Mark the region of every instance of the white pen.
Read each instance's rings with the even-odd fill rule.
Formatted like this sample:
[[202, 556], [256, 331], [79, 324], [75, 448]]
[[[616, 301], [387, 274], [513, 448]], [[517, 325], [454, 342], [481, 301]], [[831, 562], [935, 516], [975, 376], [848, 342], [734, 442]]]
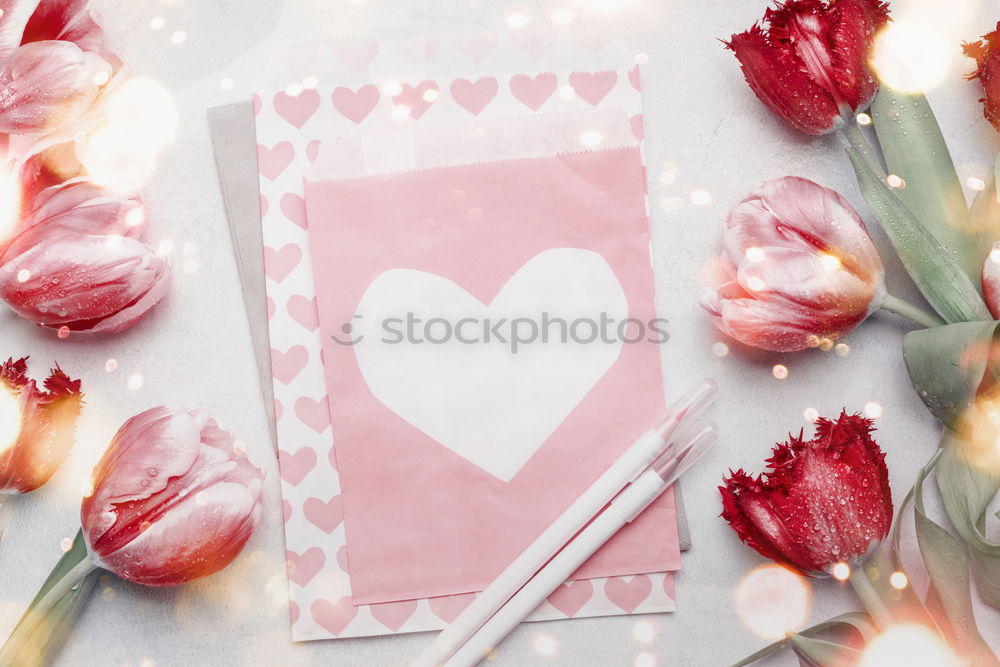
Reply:
[[476, 664], [535, 609], [587, 559], [625, 525], [635, 518], [686, 471], [717, 439], [717, 429], [711, 424], [702, 424], [691, 438], [665, 452], [641, 475], [615, 498], [612, 503], [540, 570], [463, 645], [444, 663], [446, 667], [470, 667]]
[[681, 422], [690, 423], [713, 402], [717, 393], [717, 386], [712, 380], [706, 380], [671, 405], [664, 418], [644, 433], [575, 501], [481, 593], [474, 600], [455, 620], [439, 633], [433, 642], [411, 663], [410, 667], [436, 667], [442, 664], [492, 616], [560, 549], [593, 518], [627, 485], [635, 480], [663, 451], [674, 438]]

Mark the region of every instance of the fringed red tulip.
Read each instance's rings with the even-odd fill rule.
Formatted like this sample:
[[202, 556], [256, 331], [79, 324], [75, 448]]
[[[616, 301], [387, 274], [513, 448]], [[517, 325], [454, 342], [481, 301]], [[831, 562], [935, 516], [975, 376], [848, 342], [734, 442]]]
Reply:
[[887, 536], [892, 522], [893, 510], [884, 454], [871, 436], [872, 424], [870, 420], [843, 412], [837, 420], [818, 419], [814, 439], [793, 438], [775, 447], [765, 475], [754, 478], [740, 470], [731, 473], [721, 490], [723, 505], [722, 515], [745, 543], [767, 558], [810, 576], [826, 574], [838, 563], [857, 564]]
[[750, 192], [729, 214], [723, 240], [724, 247], [717, 284], [707, 291], [702, 303], [719, 329], [747, 345], [774, 351], [794, 351], [816, 346], [823, 339], [836, 339], [852, 330], [881, 305], [885, 292], [883, 263], [856, 211], [838, 193], [802, 178], [786, 177], [764, 183]]
[[221, 570], [236, 557], [250, 537], [259, 518], [263, 475], [234, 444], [233, 438], [205, 414], [158, 407], [135, 416], [121, 427], [94, 471], [92, 492], [84, 499], [81, 510], [83, 532], [93, 563], [127, 580], [143, 585], [166, 586], [184, 583]]
[[27, 358], [16, 361], [9, 359], [0, 366], [0, 492], [25, 493], [32, 491], [46, 483], [68, 455], [73, 443], [77, 420], [82, 406], [81, 382], [73, 380], [57, 367], [43, 383], [44, 389], [39, 389], [35, 381], [27, 377]]
[[744, 33], [734, 34], [726, 44], [739, 59], [746, 80], [760, 100], [780, 117], [801, 132], [814, 135], [826, 134], [839, 128], [870, 104], [878, 89], [878, 82], [869, 64], [874, 34], [888, 22], [888, 4], [874, 0], [790, 0], [764, 12], [765, 29], [756, 24]]
[[977, 69], [969, 75], [969, 79], [979, 79], [983, 86], [986, 96], [980, 100], [984, 105], [984, 115], [1000, 132], [1000, 21], [994, 31], [987, 34], [978, 42], [963, 44], [965, 54], [976, 61]]

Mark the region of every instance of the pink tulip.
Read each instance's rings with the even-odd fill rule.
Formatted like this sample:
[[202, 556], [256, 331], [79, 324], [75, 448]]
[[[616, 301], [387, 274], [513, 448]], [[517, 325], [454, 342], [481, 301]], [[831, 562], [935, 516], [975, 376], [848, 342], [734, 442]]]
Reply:
[[32, 42], [15, 50], [0, 63], [0, 132], [12, 134], [34, 134], [56, 129], [75, 119], [92, 106], [110, 77], [112, 68], [100, 55], [83, 51], [73, 43], [61, 41]]
[[774, 351], [794, 351], [816, 346], [823, 338], [835, 339], [849, 332], [880, 306], [885, 295], [883, 264], [859, 216], [845, 199], [833, 191], [800, 177], [783, 177], [758, 186], [730, 211], [723, 239], [724, 249], [721, 262], [723, 277], [701, 302], [721, 331], [748, 345]]
[[135, 583], [153, 586], [166, 586], [184, 583], [213, 573], [227, 566], [239, 553], [251, 535], [260, 516], [263, 473], [249, 462], [230, 436], [203, 412], [188, 412], [159, 406], [138, 415], [123, 424], [93, 472], [93, 492], [83, 499], [81, 510], [82, 529], [93, 563]]
[[0, 132], [15, 134], [43, 133], [71, 122], [92, 106], [118, 66], [118, 59], [106, 50], [102, 32], [87, 10], [87, 0], [0, 0], [0, 91]]
[[111, 195], [86, 181], [72, 181], [43, 191], [36, 199], [34, 208], [14, 238], [0, 250], [0, 297], [20, 316], [45, 327], [92, 333], [116, 332], [128, 328], [143, 318], [165, 295], [169, 288], [169, 266], [167, 260], [136, 239], [143, 221], [141, 206], [134, 198]]
[[72, 380], [57, 367], [44, 382], [44, 390], [39, 389], [34, 380], [27, 377], [27, 358], [16, 361], [9, 359], [0, 366], [0, 432], [0, 492], [28, 493], [46, 483], [68, 455], [73, 443], [75, 430], [82, 403], [79, 380]]

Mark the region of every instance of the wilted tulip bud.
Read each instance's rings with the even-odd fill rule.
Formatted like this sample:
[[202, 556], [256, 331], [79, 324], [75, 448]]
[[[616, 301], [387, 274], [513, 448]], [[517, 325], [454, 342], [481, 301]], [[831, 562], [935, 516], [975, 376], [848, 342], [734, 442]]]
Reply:
[[883, 264], [858, 214], [840, 195], [809, 180], [785, 176], [758, 186], [730, 211], [724, 234], [720, 273], [724, 274], [715, 286], [707, 291], [702, 303], [719, 329], [745, 344], [772, 351], [796, 351], [815, 345], [819, 339], [835, 339], [851, 331], [881, 305], [885, 293]]
[[967, 77], [973, 79], [978, 78], [982, 83], [986, 96], [980, 100], [984, 105], [984, 115], [1000, 132], [1000, 21], [995, 30], [983, 36], [981, 41], [963, 44], [965, 54], [976, 61], [977, 69]]
[[892, 521], [893, 509], [884, 454], [871, 436], [872, 424], [870, 420], [843, 412], [836, 421], [819, 418], [814, 439], [806, 441], [796, 438], [776, 446], [768, 463], [770, 471], [756, 479], [739, 470], [731, 474], [720, 489], [723, 502], [722, 515], [745, 543], [769, 559], [808, 575], [828, 574], [836, 563], [857, 564], [887, 536]]
[[111, 78], [112, 66], [98, 54], [81, 50], [76, 44], [64, 41], [41, 41], [27, 44], [16, 49], [0, 63], [0, 87], [3, 91], [0, 101], [0, 132], [12, 134], [34, 134], [57, 128], [73, 120], [93, 105], [103, 86]]
[[869, 64], [874, 35], [888, 21], [888, 5], [878, 0], [789, 0], [773, 9], [766, 10], [763, 21], [769, 25], [764, 29], [756, 24], [746, 32], [734, 35], [726, 44], [740, 61], [747, 82], [762, 102], [796, 129], [807, 134], [820, 135], [836, 130], [870, 104], [878, 89], [878, 82]]
[[0, 492], [28, 493], [46, 483], [68, 455], [73, 443], [76, 426], [82, 403], [80, 380], [72, 380], [57, 367], [44, 382], [44, 390], [39, 390], [34, 380], [27, 378], [27, 358], [16, 361], [9, 359], [0, 366]]
[[92, 492], [82, 501], [81, 514], [83, 532], [93, 563], [135, 583], [159, 587], [180, 584], [214, 573], [228, 565], [243, 548], [259, 519], [263, 474], [235, 447], [233, 438], [203, 412], [188, 412], [159, 406], [133, 417], [121, 427], [95, 469]]
[[0, 296], [19, 316], [46, 327], [81, 332], [116, 332], [129, 327], [144, 317], [169, 290], [169, 266], [167, 260], [136, 239], [143, 221], [142, 207], [134, 198], [111, 195], [85, 181], [75, 181], [45, 190], [36, 198], [34, 209], [18, 234], [0, 253]]

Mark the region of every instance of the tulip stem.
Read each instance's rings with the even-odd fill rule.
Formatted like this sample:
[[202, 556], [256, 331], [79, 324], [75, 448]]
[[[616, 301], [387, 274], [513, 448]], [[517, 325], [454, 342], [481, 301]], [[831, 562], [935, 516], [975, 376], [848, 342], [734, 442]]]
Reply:
[[841, 129], [842, 133], [856, 153], [858, 153], [875, 174], [883, 179], [887, 177], [886, 172], [877, 158], [871, 145], [860, 128], [856, 120], [851, 120], [844, 125]]
[[887, 293], [884, 298], [880, 308], [904, 317], [926, 328], [930, 328], [946, 324], [943, 319], [899, 298]]
[[885, 630], [895, 623], [894, 615], [874, 584], [872, 579], [887, 578], [891, 570], [879, 571], [885, 569], [878, 566], [884, 564], [883, 560], [879, 559], [876, 552], [870, 560], [875, 562], [866, 562], [852, 569], [850, 575], [849, 580], [855, 592], [865, 608], [880, 629]]
[[38, 642], [35, 631], [47, 623], [53, 624], [52, 628], [42, 628], [46, 632], [52, 632], [56, 620], [50, 617], [51, 613], [62, 600], [79, 586], [83, 586], [87, 578], [97, 567], [88, 557], [84, 556], [80, 561], [55, 582], [41, 597], [36, 600], [0, 649], [0, 665], [36, 664], [25, 657], [25, 653], [39, 652], [43, 648]]

